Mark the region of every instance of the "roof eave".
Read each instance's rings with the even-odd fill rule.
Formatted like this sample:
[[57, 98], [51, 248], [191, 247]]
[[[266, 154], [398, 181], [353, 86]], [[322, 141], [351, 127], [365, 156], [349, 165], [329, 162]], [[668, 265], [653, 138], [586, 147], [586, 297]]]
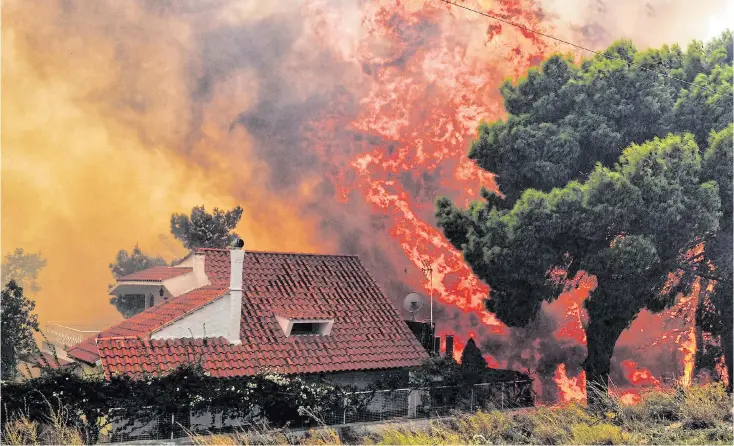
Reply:
[[[122, 287], [126, 286], [149, 287], [162, 287], [168, 294], [172, 294], [166, 284], [167, 281], [172, 279], [165, 279], [167, 280], [150, 281], [119, 281], [108, 291], [109, 295], [116, 295], [115, 291]], [[125, 294], [124, 292], [119, 294]]]

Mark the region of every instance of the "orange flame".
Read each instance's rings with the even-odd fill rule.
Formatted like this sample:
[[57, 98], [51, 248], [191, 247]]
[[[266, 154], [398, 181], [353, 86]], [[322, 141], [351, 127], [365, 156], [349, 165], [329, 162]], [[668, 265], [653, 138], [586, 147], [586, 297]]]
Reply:
[[660, 381], [652, 375], [652, 373], [646, 368], [638, 368], [637, 363], [631, 360], [625, 360], [620, 363], [628, 380], [628, 381], [634, 385], [639, 386], [647, 385], [652, 386], [660, 386]]
[[585, 372], [581, 371], [578, 376], [572, 378], [567, 376], [565, 364], [559, 364], [555, 372], [553, 380], [557, 384], [560, 395], [560, 400], [563, 402], [580, 401], [585, 401], [586, 397], [586, 379]]
[[629, 391], [621, 394], [618, 398], [619, 402], [623, 405], [634, 405], [638, 404], [641, 400], [641, 396], [639, 394]]
[[715, 369], [720, 379], [724, 386], [728, 386], [729, 382], [728, 377], [728, 372], [727, 367], [725, 363], [725, 357], [720, 357], [715, 366]]
[[696, 308], [698, 304], [699, 294], [701, 290], [701, 281], [698, 280], [694, 283], [692, 291], [689, 296], [685, 296], [681, 300], [680, 306], [689, 325], [677, 338], [678, 349], [682, 354], [682, 358], [683, 374], [681, 378], [682, 385], [688, 386], [693, 382], [696, 351], [697, 347], [696, 330], [694, 321]]

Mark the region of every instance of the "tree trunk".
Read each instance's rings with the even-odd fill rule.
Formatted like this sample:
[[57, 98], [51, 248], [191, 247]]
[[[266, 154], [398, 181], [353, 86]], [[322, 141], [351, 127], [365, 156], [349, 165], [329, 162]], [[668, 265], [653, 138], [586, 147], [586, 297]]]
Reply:
[[599, 406], [608, 392], [608, 384], [611, 358], [617, 341], [626, 326], [619, 321], [599, 320], [590, 320], [586, 329], [587, 339], [587, 357], [584, 363], [584, 369], [586, 373], [586, 381], [587, 403], [590, 408]]
[[732, 393], [733, 380], [732, 379], [734, 366], [733, 361], [734, 363], [734, 339], [732, 339], [732, 332], [730, 331], [721, 336], [721, 343], [724, 353], [725, 364], [727, 368], [728, 381], [727, 386], [727, 392]]

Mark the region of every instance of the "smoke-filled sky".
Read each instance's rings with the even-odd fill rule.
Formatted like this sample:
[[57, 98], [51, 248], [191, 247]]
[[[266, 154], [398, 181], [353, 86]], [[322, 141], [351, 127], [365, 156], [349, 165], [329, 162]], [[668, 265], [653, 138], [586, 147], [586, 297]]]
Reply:
[[[395, 302], [419, 282], [411, 253], [423, 248], [411, 245], [412, 235], [432, 226], [432, 201], [440, 194], [473, 199], [483, 177], [461, 161], [479, 119], [499, 119], [503, 108], [496, 88], [504, 77], [518, 75], [548, 52], [573, 50], [433, 0], [409, 2], [319, 0], [262, 2], [229, 0], [135, 1], [5, 0], [2, 15], [2, 255], [19, 248], [44, 254], [49, 263], [40, 276], [41, 291], [34, 296], [41, 321], [69, 321], [105, 325], [120, 318], [105, 292], [112, 278], [108, 266], [119, 249], [131, 249], [137, 242], [147, 252], [173, 259], [185, 251], [169, 234], [169, 215], [204, 203], [208, 208], [241, 205], [245, 212], [238, 230], [249, 249], [359, 253]], [[617, 38], [631, 38], [641, 47], [710, 38], [731, 22], [733, 10], [728, 0], [693, 3], [685, 0], [615, 1], [548, 0], [543, 2], [500, 0], [465, 3], [598, 50]], [[469, 320], [456, 326], [491, 326], [477, 299], [458, 300], [447, 294], [436, 312], [446, 320]]]

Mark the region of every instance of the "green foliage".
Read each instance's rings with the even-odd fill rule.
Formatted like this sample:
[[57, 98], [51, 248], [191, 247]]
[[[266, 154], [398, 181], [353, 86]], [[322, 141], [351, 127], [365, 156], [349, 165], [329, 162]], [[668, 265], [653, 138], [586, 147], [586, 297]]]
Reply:
[[[630, 42], [616, 42], [602, 54], [575, 66], [570, 58], [554, 55], [514, 85], [507, 80], [501, 89], [509, 115], [506, 121], [482, 124], [468, 156], [496, 176], [503, 200], [483, 190], [484, 203], [473, 203], [466, 211], [455, 208], [448, 199], [438, 199], [436, 217], [446, 236], [462, 253], [476, 275], [492, 287], [486, 307], [509, 326], [525, 326], [535, 317], [544, 301], [551, 302], [586, 274], [595, 275], [598, 285], [584, 305], [590, 316], [587, 328], [588, 352], [585, 368], [589, 384], [606, 383], [615, 342], [643, 308], [657, 312], [672, 304], [678, 292], [689, 290], [695, 276], [702, 275], [701, 259], [690, 256], [688, 251], [726, 227], [719, 223], [723, 200], [731, 200], [731, 144], [714, 144], [725, 136], [711, 135], [711, 146], [719, 149], [701, 156], [696, 139], [705, 146], [711, 130], [722, 130], [731, 123], [731, 32], [707, 45], [695, 43], [684, 53], [676, 46], [638, 52]], [[695, 78], [693, 87], [675, 80], [670, 76]], [[676, 286], [666, 286], [671, 272], [681, 277]], [[693, 135], [671, 136], [669, 132], [693, 131]], [[731, 257], [731, 242], [721, 250]], [[712, 163], [722, 163], [709, 174]]]
[[460, 366], [463, 377], [466, 384], [474, 384], [480, 382], [487, 369], [487, 363], [480, 350], [477, 346], [473, 338], [470, 338], [467, 343], [462, 352]]
[[325, 416], [330, 411], [344, 409], [345, 392], [354, 390], [325, 385], [307, 384], [300, 378], [285, 377], [274, 373], [263, 373], [255, 376], [235, 377], [212, 377], [194, 362], [165, 374], [146, 376], [135, 379], [125, 376], [105, 380], [98, 376], [83, 376], [70, 369], [48, 370], [38, 378], [2, 385], [4, 421], [10, 421], [14, 415], [24, 414], [29, 421], [43, 423], [48, 417], [49, 401], [56, 407], [64, 407], [70, 418], [69, 424], [83, 433], [86, 442], [96, 442], [101, 429], [113, 421], [131, 423], [163, 416], [182, 410], [191, 410], [195, 415], [212, 410], [221, 412], [225, 418], [244, 418], [256, 423], [266, 422], [273, 426], [282, 426], [290, 422], [308, 425]]
[[621, 421], [628, 423], [653, 423], [663, 421], [677, 421], [681, 418], [679, 409], [683, 393], [672, 391], [668, 389], [663, 390], [657, 389], [650, 389], [641, 395], [641, 400], [638, 404], [630, 405], [623, 405], [619, 407]]
[[410, 381], [410, 386], [414, 388], [429, 388], [437, 383], [440, 385], [451, 386], [459, 384], [462, 378], [460, 367], [453, 359], [444, 357], [438, 357], [434, 356], [427, 360], [411, 374]]
[[572, 444], [595, 445], [603, 445], [626, 444], [624, 436], [620, 427], [605, 423], [600, 423], [592, 426], [581, 424], [572, 426]]
[[[491, 209], [462, 217], [477, 218], [467, 231], [468, 242], [460, 246], [473, 271], [492, 288], [487, 307], [510, 326], [524, 326], [537, 314], [543, 301], [553, 301], [580, 270], [596, 276], [598, 285], [584, 305], [590, 316], [587, 332], [589, 352], [586, 364], [587, 375], [605, 383], [611, 357], [617, 338], [643, 308], [659, 310], [673, 303], [676, 289], [665, 293], [668, 274], [677, 271], [685, 261], [684, 254], [698, 239], [716, 230], [720, 213], [718, 192], [715, 182], [700, 183], [701, 159], [695, 142], [689, 137], [670, 136], [627, 148], [614, 168], [597, 166], [585, 183], [574, 182], [546, 193], [528, 189], [511, 209]], [[457, 212], [447, 200], [439, 201], [437, 214], [440, 226], [456, 225], [449, 218]], [[558, 278], [549, 273], [555, 269], [565, 271], [565, 276]]]
[[[606, 166], [612, 166], [624, 148], [631, 143], [641, 143], [654, 137], [664, 137], [669, 132], [692, 131], [704, 143], [710, 129], [720, 130], [731, 122], [731, 32], [727, 31], [707, 45], [695, 41], [685, 54], [676, 46], [638, 52], [632, 43], [625, 41], [615, 43], [603, 53], [574, 66], [571, 57], [559, 55], [550, 56], [539, 69], [533, 68], [514, 85], [508, 79], [500, 88], [509, 115], [506, 121], [482, 124], [469, 154], [481, 167], [496, 174], [508, 209], [529, 188], [547, 191], [588, 175], [599, 161]], [[688, 91], [688, 85], [672, 78], [683, 78], [696, 84]]]
[[731, 65], [716, 66], [709, 75], [702, 73], [697, 76], [689, 90], [683, 90], [673, 110], [673, 120], [677, 130], [690, 132], [694, 134], [698, 143], [702, 145], [706, 144], [710, 132], [723, 130], [734, 121], [732, 110], [732, 80], [733, 70]]
[[233, 231], [242, 217], [243, 209], [239, 206], [226, 212], [215, 207], [212, 213], [207, 213], [203, 205], [192, 208], [190, 216], [183, 214], [172, 214], [171, 219], [171, 233], [184, 244], [187, 249], [204, 248], [226, 248], [239, 237]]
[[3, 361], [0, 366], [1, 380], [6, 380], [15, 378], [18, 372], [17, 367], [19, 357], [34, 350], [35, 346], [33, 334], [38, 331], [39, 327], [36, 315], [32, 313], [35, 307], [35, 303], [24, 296], [22, 287], [18, 286], [14, 280], [10, 280], [2, 291], [2, 297], [0, 301], [1, 315], [1, 330], [0, 335], [2, 343], [0, 353]]
[[[633, 406], [619, 406], [619, 412], [596, 412], [576, 403], [553, 407], [542, 407], [520, 412], [508, 412], [492, 411], [458, 416], [455, 420], [444, 420], [431, 423], [430, 427], [388, 428], [367, 438], [377, 444], [713, 444], [730, 444], [734, 438], [730, 413], [732, 401], [718, 384], [699, 387], [694, 387], [677, 392], [654, 390], [643, 394], [640, 402]], [[702, 424], [695, 430], [687, 427], [686, 423], [676, 420], [686, 420], [688, 410], [705, 411], [706, 427]], [[660, 410], [665, 407], [664, 417]]]
[[732, 409], [731, 400], [725, 391], [723, 386], [715, 384], [699, 387], [693, 387], [686, 389], [679, 407], [680, 418], [689, 428], [702, 428], [715, 426], [717, 422], [731, 416]]
[[35, 445], [42, 444], [65, 445], [78, 445], [84, 443], [84, 437], [81, 432], [72, 425], [68, 411], [65, 407], [55, 407], [49, 401], [48, 406], [48, 419], [46, 424], [31, 420], [25, 416], [17, 417], [4, 423], [2, 430], [2, 443], [10, 445]]
[[734, 333], [732, 325], [734, 318], [734, 287], [732, 281], [732, 250], [734, 226], [732, 222], [733, 210], [732, 184], [734, 180], [731, 167], [734, 160], [732, 147], [734, 146], [734, 125], [730, 125], [720, 132], [712, 132], [709, 138], [709, 147], [704, 154], [703, 161], [704, 178], [719, 184], [719, 193], [722, 206], [722, 215], [719, 231], [707, 241], [703, 260], [700, 268], [707, 272], [707, 278], [715, 283], [713, 291], [703, 296], [699, 301], [699, 307], [696, 315], [697, 325], [715, 336], [719, 336], [728, 372], [729, 392], [734, 381]]
[[40, 253], [25, 253], [22, 248], [18, 248], [11, 254], [6, 255], [2, 263], [2, 278], [1, 282], [4, 287], [10, 280], [14, 280], [20, 287], [33, 292], [37, 292], [41, 289], [37, 282], [37, 278], [40, 271], [45, 267], [47, 263], [46, 259], [42, 257]]
[[119, 250], [116, 256], [115, 262], [110, 264], [109, 267], [115, 279], [140, 271], [156, 266], [163, 266], [167, 265], [166, 261], [160, 256], [156, 257], [147, 254], [142, 251], [137, 243], [129, 254], [127, 250]]
[[[168, 263], [161, 257], [154, 257], [147, 254], [142, 251], [137, 243], [130, 253], [126, 250], [119, 250], [116, 256], [115, 262], [110, 264], [109, 267], [115, 279], [156, 266], [164, 266]], [[126, 319], [146, 309], [145, 308], [145, 297], [140, 295], [123, 295], [110, 298], [110, 302]]]

